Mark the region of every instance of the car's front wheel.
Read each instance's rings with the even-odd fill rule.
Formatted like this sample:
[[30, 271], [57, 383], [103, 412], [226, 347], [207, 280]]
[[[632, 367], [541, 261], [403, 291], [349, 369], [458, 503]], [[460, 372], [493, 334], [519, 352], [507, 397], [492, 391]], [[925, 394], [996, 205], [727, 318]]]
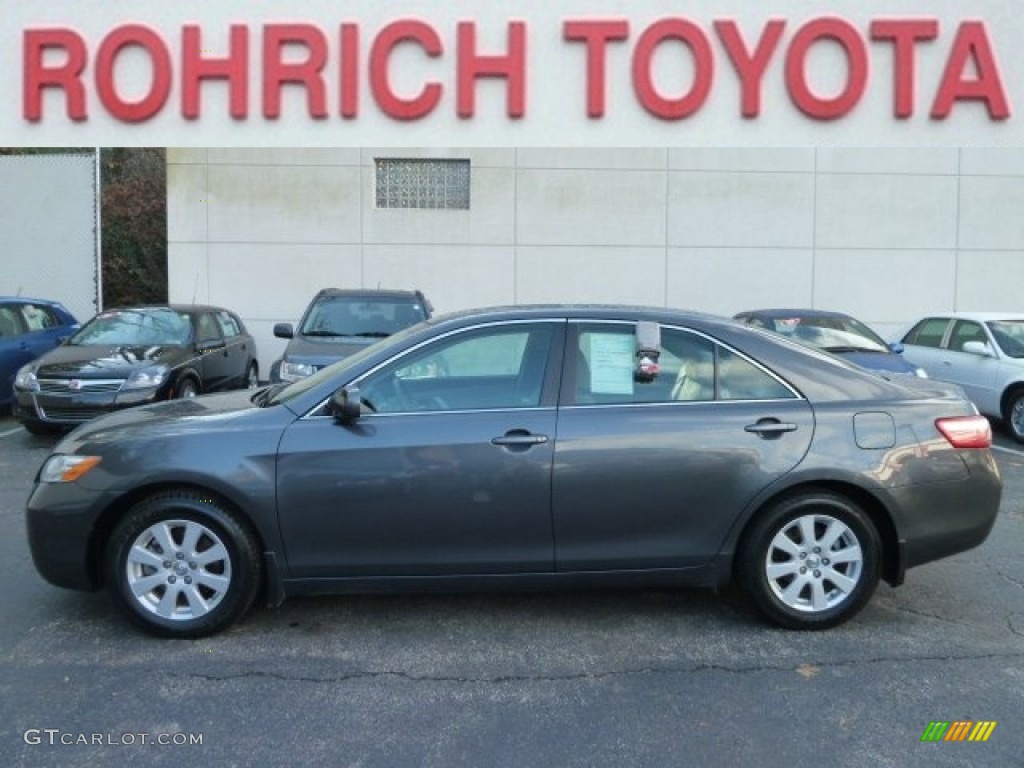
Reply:
[[1024, 388], [1013, 391], [1006, 400], [1006, 405], [1003, 417], [1004, 424], [1011, 437], [1016, 441], [1020, 443], [1024, 443]]
[[137, 625], [150, 633], [166, 637], [193, 638], [214, 634], [237, 620], [250, 608], [257, 594], [261, 578], [261, 563], [258, 543], [249, 528], [219, 502], [198, 492], [183, 490], [162, 493], [144, 500], [131, 509], [115, 527], [108, 541], [104, 562], [106, 582], [118, 607]]
[[855, 615], [873, 595], [880, 576], [881, 543], [877, 531], [868, 516], [853, 502], [834, 493], [822, 491], [805, 493], [782, 500], [763, 512], [752, 524], [742, 542], [737, 563], [741, 582], [756, 607], [774, 623], [791, 629], [822, 629], [838, 625]]

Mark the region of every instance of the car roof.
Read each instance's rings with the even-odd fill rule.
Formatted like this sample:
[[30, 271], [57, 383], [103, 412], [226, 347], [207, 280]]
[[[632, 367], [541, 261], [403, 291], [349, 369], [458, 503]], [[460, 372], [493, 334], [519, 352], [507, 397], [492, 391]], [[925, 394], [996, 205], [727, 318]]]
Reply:
[[317, 292], [316, 297], [329, 296], [354, 297], [383, 298], [410, 298], [418, 300], [422, 300], [423, 296], [421, 292], [417, 290], [385, 289], [348, 289], [326, 288]]
[[983, 311], [974, 312], [972, 311], [955, 311], [953, 312], [937, 312], [924, 315], [919, 319], [938, 318], [946, 318], [974, 320], [979, 322], [983, 322], [1014, 319], [1015, 320], [1024, 319], [1024, 311], [1003, 312]]
[[0, 302], [17, 302], [35, 304], [40, 304], [52, 306], [57, 306], [64, 307], [61, 302], [54, 300], [22, 296], [0, 296]]
[[161, 310], [169, 310], [177, 312], [190, 313], [200, 311], [206, 311], [215, 312], [224, 311], [233, 314], [237, 314], [221, 306], [198, 304], [182, 304], [172, 303], [170, 304], [160, 304], [130, 305], [106, 307], [102, 312], [118, 311]]
[[814, 317], [844, 317], [848, 318], [852, 316], [842, 312], [828, 310], [814, 309], [784, 308], [772, 308], [768, 309], [746, 310], [736, 315], [751, 316], [757, 316], [769, 318]]

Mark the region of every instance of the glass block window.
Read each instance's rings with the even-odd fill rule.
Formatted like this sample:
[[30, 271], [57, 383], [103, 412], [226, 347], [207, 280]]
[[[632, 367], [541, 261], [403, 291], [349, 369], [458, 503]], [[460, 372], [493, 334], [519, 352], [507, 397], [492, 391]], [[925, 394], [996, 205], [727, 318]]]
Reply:
[[462, 159], [376, 159], [376, 208], [434, 209], [465, 210], [470, 209], [470, 161]]

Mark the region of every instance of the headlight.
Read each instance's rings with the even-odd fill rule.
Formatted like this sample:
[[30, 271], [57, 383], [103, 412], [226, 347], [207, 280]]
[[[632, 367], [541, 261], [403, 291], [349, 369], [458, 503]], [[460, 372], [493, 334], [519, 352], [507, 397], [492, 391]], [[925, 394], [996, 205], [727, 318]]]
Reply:
[[293, 363], [285, 361], [281, 365], [279, 374], [281, 379], [285, 381], [296, 381], [309, 376], [313, 374], [314, 370], [312, 364], [297, 363]]
[[97, 456], [54, 454], [47, 460], [40, 472], [40, 483], [51, 483], [72, 482], [82, 477], [100, 463], [101, 458]]
[[145, 368], [133, 372], [125, 382], [122, 388], [124, 390], [129, 390], [155, 388], [163, 384], [166, 380], [169, 373], [169, 367], [160, 365]]
[[928, 375], [924, 369], [917, 367], [914, 372], [917, 377], [924, 378], [928, 378]]
[[15, 388], [27, 391], [38, 391], [39, 387], [33, 366], [31, 364], [22, 367], [18, 371], [15, 378], [14, 383]]

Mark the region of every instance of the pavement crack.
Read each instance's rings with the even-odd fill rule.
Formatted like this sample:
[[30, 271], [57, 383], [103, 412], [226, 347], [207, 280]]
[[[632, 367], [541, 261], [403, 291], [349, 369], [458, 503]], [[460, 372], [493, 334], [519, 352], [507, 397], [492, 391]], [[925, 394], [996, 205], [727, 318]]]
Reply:
[[[523, 683], [552, 683], [590, 681], [645, 675], [664, 675], [686, 673], [719, 672], [742, 675], [766, 672], [793, 672], [800, 673], [810, 667], [825, 669], [837, 669], [880, 664], [918, 662], [926, 663], [931, 662], [942, 663], [996, 659], [1023, 659], [1023, 651], [1019, 653], [953, 654], [911, 656], [884, 656], [834, 661], [802, 661], [788, 665], [778, 664], [733, 665], [714, 663], [671, 666], [642, 666], [619, 670], [541, 675], [519, 674], [488, 676], [440, 675], [419, 675], [399, 670], [359, 670], [337, 675], [299, 675], [261, 670], [248, 670], [220, 673], [169, 673], [168, 677], [197, 679], [209, 682], [225, 682], [259, 678], [289, 682], [317, 684], [337, 684], [355, 681], [388, 678], [414, 683], [491, 684], [499, 685]], [[1016, 634], [1023, 634], [1013, 627], [1008, 617], [1009, 629]]]

